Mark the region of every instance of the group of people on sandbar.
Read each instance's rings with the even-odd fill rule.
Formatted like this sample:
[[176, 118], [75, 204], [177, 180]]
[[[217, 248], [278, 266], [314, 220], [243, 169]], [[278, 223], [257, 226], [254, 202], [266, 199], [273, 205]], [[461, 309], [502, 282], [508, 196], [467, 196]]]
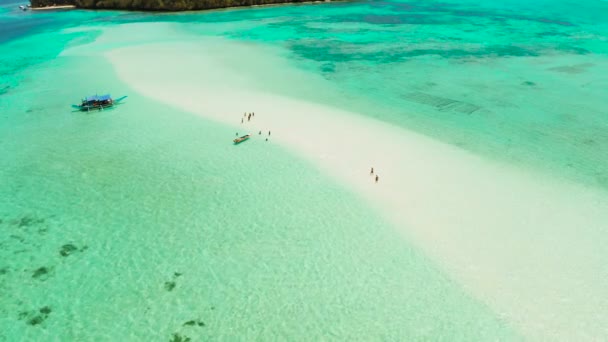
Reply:
[[[270, 136], [271, 135], [271, 131], [269, 130], [268, 132], [268, 136]], [[258, 134], [261, 135], [262, 133], [261, 129]], [[268, 141], [268, 137], [267, 136], [266, 141]]]
[[241, 120], [242, 125], [244, 122], [244, 118], [247, 118], [249, 122], [251, 119], [251, 118], [255, 116], [255, 113], [254, 112], [246, 113], [248, 112], [244, 113], [244, 117]]
[[[247, 118], [248, 123], [255, 115], [255, 113], [253, 112], [245, 112], [243, 118], [241, 118], [241, 124], [245, 123], [244, 122], [244, 118]], [[268, 136], [265, 140], [266, 141], [268, 141], [268, 137], [272, 134], [271, 133], [270, 129], [268, 132]], [[262, 131], [260, 130], [258, 134], [261, 135], [262, 135]], [[236, 134], [238, 137], [238, 132]]]
[[[375, 182], [377, 183], [379, 181], [379, 177], [378, 174], [375, 174]], [[371, 167], [370, 175], [374, 176], [374, 169], [375, 168]]]

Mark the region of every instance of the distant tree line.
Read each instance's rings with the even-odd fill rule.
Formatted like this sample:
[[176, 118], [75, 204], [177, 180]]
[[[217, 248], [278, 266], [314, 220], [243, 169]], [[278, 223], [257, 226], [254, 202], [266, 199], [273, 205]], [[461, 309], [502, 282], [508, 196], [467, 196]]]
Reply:
[[74, 1], [72, 0], [31, 0], [31, 3], [32, 7], [44, 7], [53, 6], [70, 5], [74, 5]]
[[307, 0], [31, 0], [32, 7], [42, 7], [56, 5], [74, 5], [80, 8], [95, 9], [117, 9], [134, 10], [157, 11], [174, 11], [197, 10], [211, 9], [242, 6], [305, 2]]

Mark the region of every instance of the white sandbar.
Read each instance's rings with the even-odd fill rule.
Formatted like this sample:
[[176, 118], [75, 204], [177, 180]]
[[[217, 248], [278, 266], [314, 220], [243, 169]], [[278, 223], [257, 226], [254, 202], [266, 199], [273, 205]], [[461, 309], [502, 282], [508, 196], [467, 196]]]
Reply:
[[36, 7], [31, 7], [31, 10], [36, 11], [42, 11], [59, 10], [74, 9], [77, 7], [73, 5], [61, 5], [60, 6], [56, 6]]
[[[499, 315], [528, 337], [536, 339], [581, 340], [608, 336], [608, 251], [606, 247], [608, 220], [608, 197], [605, 193], [540, 174], [491, 161], [412, 132], [356, 114], [259, 90], [268, 82], [281, 82], [299, 87], [323, 81], [294, 68], [265, 48], [208, 38], [193, 42], [152, 44], [116, 49], [107, 54], [121, 79], [142, 95], [235, 127], [235, 131], [253, 134], [255, 140], [259, 130], [272, 131], [269, 143], [281, 144], [309, 160], [360, 195], [392, 221], [403, 234], [434, 260], [469, 292], [489, 305]], [[243, 112], [255, 112], [253, 122], [240, 124]], [[372, 165], [380, 176], [379, 184], [375, 184], [369, 172]], [[232, 137], [226, 137], [226, 143], [231, 144]]]

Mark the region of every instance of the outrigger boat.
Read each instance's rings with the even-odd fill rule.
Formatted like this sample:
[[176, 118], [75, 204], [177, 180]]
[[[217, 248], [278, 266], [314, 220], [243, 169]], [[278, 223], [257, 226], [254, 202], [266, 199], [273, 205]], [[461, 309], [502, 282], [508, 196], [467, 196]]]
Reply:
[[87, 97], [83, 99], [80, 105], [72, 105], [72, 107], [78, 109], [82, 111], [99, 110], [106, 108], [112, 107], [116, 104], [128, 97], [126, 96], [121, 97], [115, 100], [113, 100], [110, 94], [109, 94], [99, 96], [97, 95]]
[[238, 144], [250, 138], [250, 135], [248, 134], [243, 136], [242, 136], [233, 140], [234, 144]]

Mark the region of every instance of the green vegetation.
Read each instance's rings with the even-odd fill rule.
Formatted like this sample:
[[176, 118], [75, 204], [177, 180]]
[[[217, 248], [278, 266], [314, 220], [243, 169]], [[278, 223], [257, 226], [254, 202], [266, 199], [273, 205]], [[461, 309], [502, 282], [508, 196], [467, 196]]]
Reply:
[[133, 10], [156, 11], [176, 11], [199, 10], [223, 8], [230, 7], [260, 5], [290, 3], [306, 2], [304, 0], [31, 0], [32, 7], [43, 7], [57, 5], [74, 5], [80, 8], [95, 9], [116, 9]]
[[32, 8], [33, 7], [40, 7], [57, 6], [70, 5], [74, 5], [74, 1], [72, 0], [30, 0]]

